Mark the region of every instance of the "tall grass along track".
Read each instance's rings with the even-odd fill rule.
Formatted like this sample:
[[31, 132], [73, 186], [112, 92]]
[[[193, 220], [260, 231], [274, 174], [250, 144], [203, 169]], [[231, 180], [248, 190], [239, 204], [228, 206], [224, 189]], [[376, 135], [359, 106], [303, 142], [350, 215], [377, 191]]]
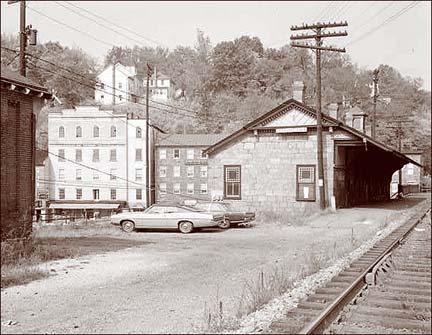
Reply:
[[[359, 324], [370, 325], [374, 331], [394, 327], [400, 330], [399, 326], [405, 323], [404, 331], [420, 333], [424, 332], [430, 333], [430, 320], [431, 310], [425, 306], [430, 304], [431, 287], [430, 220], [430, 208], [413, 216], [407, 223], [396, 229], [389, 235], [377, 243], [367, 252], [362, 257], [351, 263], [350, 267], [335, 277], [324, 287], [318, 289], [304, 301], [298, 304], [296, 308], [288, 312], [283, 319], [272, 323], [270, 331], [276, 333], [294, 333], [307, 334], [329, 332], [359, 332]], [[381, 294], [398, 300], [404, 310], [400, 312], [399, 305], [391, 302], [381, 307], [368, 306], [369, 302], [361, 303], [369, 293], [381, 300]], [[399, 323], [392, 323], [391, 318], [399, 319]], [[368, 328], [363, 328], [363, 334]], [[421, 289], [422, 294], [416, 293]], [[392, 310], [393, 314], [386, 309]]]

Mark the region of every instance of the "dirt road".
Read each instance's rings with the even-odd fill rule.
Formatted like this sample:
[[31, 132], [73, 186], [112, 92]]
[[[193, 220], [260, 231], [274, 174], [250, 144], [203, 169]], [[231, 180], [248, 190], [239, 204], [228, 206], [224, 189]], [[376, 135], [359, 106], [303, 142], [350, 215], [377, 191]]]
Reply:
[[334, 214], [328, 214], [301, 227], [266, 224], [258, 224], [252, 228], [204, 231], [186, 235], [174, 232], [138, 232], [139, 239], [151, 243], [127, 249], [66, 261], [51, 263], [48, 268], [56, 275], [21, 286], [11, 287], [1, 291], [1, 333], [182, 333], [197, 332], [204, 319], [204, 305], [215, 304], [217, 291], [227, 313], [234, 313], [245, 282], [257, 276], [260, 270], [272, 267], [276, 261], [289, 260], [294, 269], [304, 261], [303, 256], [313, 248], [323, 250], [334, 246], [339, 247], [351, 240], [353, 231], [356, 239], [363, 241], [375, 235], [385, 220], [404, 220], [420, 206], [417, 200], [405, 199], [397, 203], [366, 208], [347, 209]]

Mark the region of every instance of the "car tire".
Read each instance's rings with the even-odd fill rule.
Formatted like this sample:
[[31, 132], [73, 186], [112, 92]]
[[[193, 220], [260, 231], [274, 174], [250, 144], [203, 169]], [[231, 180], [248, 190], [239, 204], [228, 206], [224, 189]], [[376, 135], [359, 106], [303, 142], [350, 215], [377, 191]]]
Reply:
[[219, 224], [219, 227], [223, 229], [227, 229], [230, 228], [231, 224], [229, 219], [224, 219], [224, 221], [223, 222]]
[[121, 226], [121, 227], [124, 232], [129, 233], [133, 232], [135, 230], [135, 226], [134, 222], [133, 222], [129, 220], [124, 220], [126, 221], [122, 221]]
[[180, 231], [181, 232], [185, 234], [190, 233], [192, 232], [194, 228], [192, 222], [186, 221], [181, 221], [183, 222], [179, 222], [178, 227]]

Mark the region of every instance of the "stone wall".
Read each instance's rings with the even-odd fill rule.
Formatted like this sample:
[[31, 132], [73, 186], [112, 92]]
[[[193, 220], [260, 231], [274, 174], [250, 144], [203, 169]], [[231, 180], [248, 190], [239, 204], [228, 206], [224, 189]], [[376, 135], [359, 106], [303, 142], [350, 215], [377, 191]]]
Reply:
[[[305, 134], [290, 134], [260, 133], [256, 136], [250, 132], [209, 156], [209, 187], [214, 197], [223, 196], [223, 189], [224, 165], [241, 165], [241, 200], [230, 200], [234, 207], [244, 210], [283, 212], [294, 208], [303, 209], [308, 207], [314, 210], [319, 208], [319, 195], [317, 157], [317, 136], [315, 130], [310, 130]], [[316, 202], [296, 201], [296, 165], [315, 164], [316, 196]], [[333, 135], [325, 131], [323, 145], [327, 203], [333, 194], [333, 158], [334, 152]]]

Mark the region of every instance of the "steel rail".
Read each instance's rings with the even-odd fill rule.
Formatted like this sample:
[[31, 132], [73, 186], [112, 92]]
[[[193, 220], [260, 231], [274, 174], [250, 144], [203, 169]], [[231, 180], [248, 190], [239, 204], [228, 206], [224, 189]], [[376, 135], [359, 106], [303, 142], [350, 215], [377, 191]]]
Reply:
[[299, 334], [311, 334], [322, 333], [325, 328], [335, 319], [338, 314], [362, 289], [368, 285], [366, 282], [366, 276], [385, 256], [399, 245], [404, 240], [417, 224], [421, 222], [426, 215], [432, 210], [430, 208], [418, 217], [416, 217], [413, 221], [415, 222], [408, 226], [408, 229], [401, 234], [366, 268], [353, 282], [350, 286], [346, 289], [328, 306], [313, 320], [300, 331]]

